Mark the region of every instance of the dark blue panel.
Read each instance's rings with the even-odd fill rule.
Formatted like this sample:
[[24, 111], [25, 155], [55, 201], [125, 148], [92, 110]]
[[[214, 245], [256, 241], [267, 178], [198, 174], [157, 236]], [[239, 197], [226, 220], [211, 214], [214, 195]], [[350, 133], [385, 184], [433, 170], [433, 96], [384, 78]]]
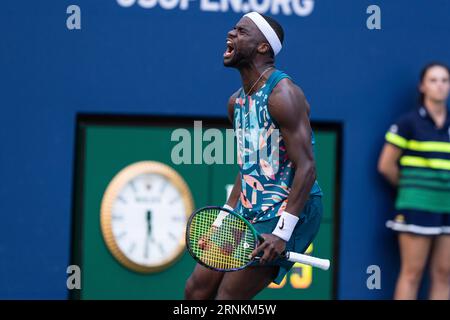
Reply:
[[[136, 4], [128, 8], [120, 7], [116, 0], [38, 1], [9, 1], [0, 3], [0, 103], [2, 123], [0, 127], [1, 150], [0, 157], [0, 211], [4, 220], [0, 225], [0, 298], [66, 298], [65, 271], [69, 261], [72, 180], [75, 117], [77, 112], [209, 115], [225, 115], [226, 98], [240, 86], [239, 74], [222, 66], [222, 55], [226, 33], [242, 15], [234, 12], [207, 12], [199, 10], [201, 1], [189, 1], [189, 10], [145, 9]], [[384, 228], [384, 222], [390, 215], [392, 195], [376, 172], [376, 161], [388, 126], [404, 111], [414, 106], [416, 85], [420, 67], [430, 60], [441, 60], [450, 64], [449, 23], [450, 1], [378, 0], [382, 10], [382, 31], [369, 31], [365, 25], [367, 7], [372, 1], [316, 0], [313, 12], [307, 17], [276, 15], [286, 30], [285, 48], [279, 56], [278, 67], [290, 74], [304, 90], [311, 104], [313, 120], [343, 121], [344, 125], [339, 291], [339, 298], [380, 299], [392, 296], [399, 261], [395, 237]], [[80, 5], [82, 12], [82, 31], [69, 31], [66, 27], [66, 7], [71, 4]], [[366, 289], [366, 267], [376, 263], [382, 268], [382, 291]]]

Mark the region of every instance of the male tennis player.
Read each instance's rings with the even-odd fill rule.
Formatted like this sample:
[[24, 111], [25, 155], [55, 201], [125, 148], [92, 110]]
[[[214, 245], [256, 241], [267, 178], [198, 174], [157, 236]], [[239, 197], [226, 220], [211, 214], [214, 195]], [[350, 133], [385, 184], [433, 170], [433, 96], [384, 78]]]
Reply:
[[251, 299], [273, 281], [278, 284], [294, 264], [278, 257], [284, 250], [304, 253], [319, 230], [322, 215], [321, 190], [317, 183], [313, 150], [313, 137], [309, 120], [309, 106], [302, 91], [289, 76], [274, 67], [275, 56], [281, 51], [284, 35], [282, 27], [274, 19], [252, 12], [243, 16], [234, 28], [229, 32], [226, 41], [227, 48], [223, 56], [224, 66], [239, 69], [243, 86], [231, 96], [228, 103], [228, 113], [235, 130], [238, 144], [238, 162], [240, 171], [225, 207], [233, 209], [250, 221], [258, 232], [262, 234], [264, 241], [253, 251], [252, 256], [260, 256], [260, 260], [242, 270], [226, 273], [210, 270], [200, 265], [196, 266], [186, 284], [185, 295], [187, 299]]

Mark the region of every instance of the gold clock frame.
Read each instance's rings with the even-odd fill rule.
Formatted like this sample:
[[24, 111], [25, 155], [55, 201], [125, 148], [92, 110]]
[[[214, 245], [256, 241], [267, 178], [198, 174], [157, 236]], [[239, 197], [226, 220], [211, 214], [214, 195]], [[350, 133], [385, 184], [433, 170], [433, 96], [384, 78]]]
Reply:
[[156, 266], [147, 266], [136, 263], [129, 259], [122, 251], [115, 240], [112, 230], [112, 208], [114, 201], [119, 193], [128, 181], [139, 175], [149, 173], [156, 173], [164, 176], [179, 190], [186, 209], [186, 222], [194, 208], [194, 202], [189, 187], [180, 174], [177, 173], [174, 169], [167, 165], [156, 161], [141, 161], [129, 165], [119, 171], [110, 182], [105, 191], [103, 197], [101, 204], [100, 217], [100, 222], [102, 234], [107, 247], [116, 260], [129, 269], [141, 273], [151, 273], [158, 272], [165, 269], [176, 262], [180, 258], [184, 251], [185, 247], [185, 237], [183, 237], [173, 255], [164, 260]]

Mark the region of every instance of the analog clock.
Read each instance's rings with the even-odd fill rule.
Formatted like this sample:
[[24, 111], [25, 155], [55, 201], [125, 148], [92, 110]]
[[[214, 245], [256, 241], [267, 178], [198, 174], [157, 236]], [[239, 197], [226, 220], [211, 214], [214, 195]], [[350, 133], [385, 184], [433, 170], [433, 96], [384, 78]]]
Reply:
[[134, 271], [146, 273], [160, 271], [176, 261], [184, 251], [185, 245], [185, 230], [187, 219], [193, 210], [193, 201], [189, 188], [181, 176], [172, 168], [162, 163], [151, 161], [142, 161], [130, 165], [121, 170], [112, 180], [105, 191], [101, 205], [101, 229], [106, 245], [114, 257], [125, 266]]

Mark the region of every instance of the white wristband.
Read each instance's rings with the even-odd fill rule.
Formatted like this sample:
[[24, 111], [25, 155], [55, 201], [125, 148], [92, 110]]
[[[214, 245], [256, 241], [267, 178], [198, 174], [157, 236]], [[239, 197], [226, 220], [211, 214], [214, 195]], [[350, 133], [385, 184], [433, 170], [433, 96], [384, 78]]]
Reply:
[[227, 204], [225, 204], [224, 203], [223, 208], [233, 211], [234, 209], [234, 208]]
[[286, 211], [283, 211], [275, 228], [272, 233], [273, 234], [286, 241], [287, 242], [290, 238], [299, 219], [297, 216], [291, 214]]
[[[213, 223], [212, 226], [217, 227], [217, 228], [221, 226], [222, 222], [225, 218], [225, 217], [229, 215], [230, 214], [226, 211], [221, 210], [221, 211]], [[225, 204], [224, 203], [223, 208], [228, 209], [232, 211], [233, 211], [233, 208], [227, 204]]]

